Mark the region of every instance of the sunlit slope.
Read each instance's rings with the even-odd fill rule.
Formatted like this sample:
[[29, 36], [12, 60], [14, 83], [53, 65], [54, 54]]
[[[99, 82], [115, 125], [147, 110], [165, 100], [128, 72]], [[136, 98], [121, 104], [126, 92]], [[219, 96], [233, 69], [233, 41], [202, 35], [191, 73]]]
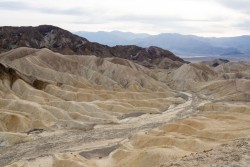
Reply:
[[0, 95], [0, 102], [1, 108], [0, 117], [2, 121], [0, 123], [0, 130], [3, 132], [26, 132], [35, 128], [51, 129], [58, 128], [89, 130], [96, 124], [119, 123], [118, 117], [124, 114], [133, 112], [152, 113], [160, 113], [167, 109], [174, 98], [180, 98], [178, 94], [170, 90], [167, 85], [155, 79], [153, 73], [144, 67], [123, 59], [119, 59], [119, 63], [116, 59], [104, 59], [93, 56], [70, 56], [58, 54], [46, 49], [41, 49], [19, 48], [0, 55], [1, 70]]
[[142, 132], [135, 135], [127, 141], [123, 142], [121, 147], [110, 155], [110, 158], [113, 166], [121, 166], [125, 167], [129, 166], [142, 167], [160, 166], [160, 164], [170, 161], [174, 162], [174, 159], [193, 153], [207, 151], [223, 143], [237, 139], [246, 138], [250, 137], [249, 123], [250, 119], [249, 120], [250, 109], [249, 105], [234, 105], [222, 103], [210, 103], [200, 106], [199, 108], [203, 113], [196, 117], [176, 121], [165, 125], [149, 132]]

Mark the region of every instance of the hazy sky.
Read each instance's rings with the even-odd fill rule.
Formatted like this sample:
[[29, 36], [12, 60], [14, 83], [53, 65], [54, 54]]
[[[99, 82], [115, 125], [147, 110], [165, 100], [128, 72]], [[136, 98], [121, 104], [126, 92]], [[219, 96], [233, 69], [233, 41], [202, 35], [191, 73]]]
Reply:
[[61, 27], [70, 31], [110, 31], [115, 30], [137, 32], [143, 32], [152, 34], [165, 33], [171, 33], [192, 34], [206, 36], [233, 36], [245, 34], [250, 34], [250, 0], [38, 0], [0, 0], [0, 26], [5, 26], [9, 25], [14, 26], [35, 26], [43, 24], [49, 24]]

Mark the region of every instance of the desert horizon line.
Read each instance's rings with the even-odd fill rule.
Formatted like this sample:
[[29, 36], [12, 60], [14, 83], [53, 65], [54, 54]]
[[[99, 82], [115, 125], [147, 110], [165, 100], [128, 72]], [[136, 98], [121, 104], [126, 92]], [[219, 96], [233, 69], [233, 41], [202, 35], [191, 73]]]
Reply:
[[104, 32], [108, 33], [117, 32], [125, 33], [142, 34], [147, 34], [145, 35], [155, 36], [163, 34], [174, 34], [186, 36], [194, 36], [208, 38], [226, 38], [235, 37], [250, 36], [250, 34], [235, 35], [227, 36], [206, 36], [194, 34], [188, 34], [177, 32], [166, 32], [154, 33], [140, 32], [126, 31], [120, 30], [114, 29], [116, 30], [106, 30], [108, 31], [104, 30], [90, 31], [84, 31], [86, 30], [80, 31], [69, 31], [72, 33], [82, 32], [95, 33]]
[[235, 37], [250, 36], [250, 34], [244, 33], [246, 34], [241, 34], [227, 35], [223, 34], [219, 35], [200, 35], [203, 33], [191, 33], [175, 32], [166, 32], [168, 31], [162, 32], [155, 32], [138, 31], [134, 31], [117, 29], [107, 30], [101, 29], [95, 30], [83, 29], [73, 30], [69, 28], [67, 28], [63, 26], [51, 24], [48, 24], [44, 23], [46, 24], [30, 25], [17, 25], [19, 26], [13, 25], [1, 25], [0, 27], [36, 27], [46, 25], [51, 26], [58, 27], [62, 29], [66, 30], [72, 33], [83, 32], [94, 33], [105, 32], [110, 33], [115, 32], [128, 33], [139, 34], [143, 34], [151, 36], [155, 36], [163, 34], [174, 34], [186, 36], [194, 36], [206, 38], [226, 38]]

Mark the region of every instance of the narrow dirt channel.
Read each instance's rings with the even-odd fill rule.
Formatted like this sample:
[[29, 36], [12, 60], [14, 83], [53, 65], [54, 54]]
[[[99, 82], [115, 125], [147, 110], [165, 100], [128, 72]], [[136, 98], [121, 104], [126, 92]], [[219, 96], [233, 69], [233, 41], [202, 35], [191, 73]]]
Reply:
[[70, 152], [79, 151], [83, 152], [87, 150], [91, 150], [101, 148], [104, 146], [113, 145], [117, 145], [121, 141], [127, 138], [131, 135], [138, 133], [140, 131], [147, 131], [160, 126], [163, 124], [182, 117], [186, 117], [193, 112], [198, 104], [201, 102], [195, 94], [184, 93], [189, 96], [189, 97], [185, 103], [172, 107], [166, 111], [161, 114], [147, 114], [141, 115], [137, 117], [130, 117], [120, 120], [120, 124], [100, 125], [96, 126], [93, 130], [88, 131], [70, 130], [51, 132], [45, 132], [38, 134], [32, 134], [36, 139], [32, 141], [18, 144], [13, 146], [5, 147], [0, 148], [0, 166], [4, 166], [20, 160], [28, 160], [46, 156], [56, 153]]

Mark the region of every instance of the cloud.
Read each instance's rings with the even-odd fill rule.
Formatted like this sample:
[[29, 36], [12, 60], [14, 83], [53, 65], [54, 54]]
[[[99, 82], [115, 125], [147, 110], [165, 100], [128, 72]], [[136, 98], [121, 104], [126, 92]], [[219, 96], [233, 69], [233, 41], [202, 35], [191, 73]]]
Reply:
[[234, 11], [235, 13], [235, 14], [231, 16], [232, 21], [231, 28], [238, 29], [236, 30], [241, 31], [245, 33], [245, 34], [249, 34], [250, 24], [250, 1], [248, 0], [217, 0], [217, 2], [221, 4], [223, 6], [229, 9]]
[[218, 2], [227, 7], [231, 9], [232, 9], [244, 12], [245, 13], [250, 14], [250, 1], [248, 0], [218, 0]]
[[70, 15], [83, 15], [87, 13], [86, 10], [84, 10], [80, 8], [75, 8], [63, 9], [59, 9], [47, 7], [40, 7], [29, 4], [25, 2], [19, 1], [2, 1], [4, 2], [0, 2], [0, 9], [5, 10], [9, 10], [14, 11], [21, 10], [37, 12], [41, 13], [50, 14]]
[[30, 6], [29, 6], [25, 3], [18, 1], [2, 1], [4, 2], [0, 2], [0, 9], [9, 10], [24, 10], [30, 8]]
[[235, 25], [235, 27], [245, 30], [249, 30], [250, 28], [250, 20], [244, 22], [242, 22]]
[[150, 23], [150, 24], [172, 22], [170, 23], [177, 22], [175, 23], [180, 22], [214, 22], [218, 20], [210, 19], [199, 19], [185, 18], [176, 16], [176, 17], [163, 16], [155, 15], [156, 16], [150, 15], [121, 15], [123, 16], [114, 17], [113, 20], [117, 21], [121, 21], [133, 22]]
[[248, 0], [177, 0], [173, 1], [159, 0], [150, 1], [140, 0], [107, 0], [103, 1], [97, 0], [70, 0], [44, 0], [40, 1], [24, 0], [0, 0], [0, 10], [1, 20], [0, 25], [26, 26], [30, 25], [49, 24], [53, 24], [72, 31], [101, 31], [99, 30], [110, 31], [115, 30], [128, 31], [143, 32], [155, 34], [160, 33], [181, 33], [186, 34], [207, 35], [220, 36], [224, 35], [250, 33], [247, 29], [249, 21], [248, 13], [250, 13], [250, 1]]

